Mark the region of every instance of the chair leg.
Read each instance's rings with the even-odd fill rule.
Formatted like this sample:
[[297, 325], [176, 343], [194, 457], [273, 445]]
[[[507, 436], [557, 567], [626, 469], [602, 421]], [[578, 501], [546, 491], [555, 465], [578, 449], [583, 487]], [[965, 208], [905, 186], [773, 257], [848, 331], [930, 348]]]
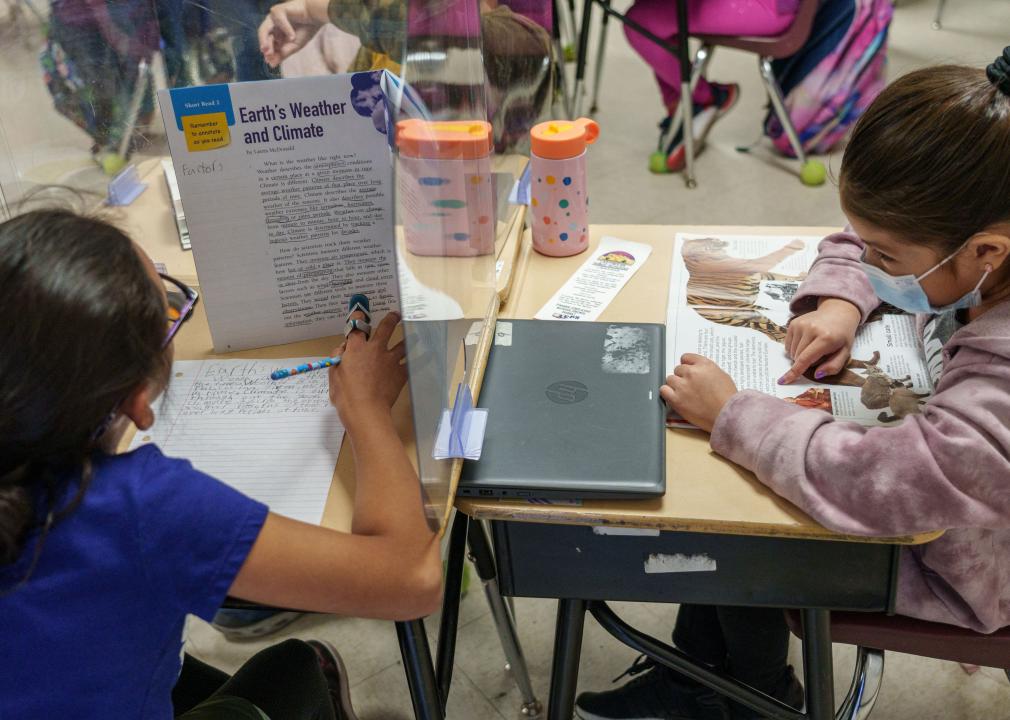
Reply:
[[770, 58], [759, 57], [759, 67], [770, 101], [777, 116], [801, 165], [806, 163], [806, 155], [794, 126], [785, 107], [783, 98], [776, 78], [773, 71]]
[[560, 95], [563, 105], [564, 117], [571, 118], [573, 109], [572, 104], [572, 98], [568, 88], [568, 82], [566, 66], [565, 46], [566, 42], [570, 42], [574, 45], [575, 30], [573, 29], [574, 19], [567, 3], [561, 3], [557, 0], [553, 0], [553, 42], [555, 50], [555, 71], [557, 83], [556, 94]]
[[884, 652], [879, 650], [857, 647], [857, 655], [852, 684], [836, 716], [836, 720], [864, 720], [869, 717], [877, 700], [882, 682], [884, 666]]
[[607, 33], [608, 29], [610, 14], [607, 10], [609, 9], [609, 0], [604, 0], [604, 10], [600, 28], [597, 53], [594, 73], [593, 88], [589, 113], [592, 115], [597, 111], [599, 90], [601, 81], [605, 54]]
[[[705, 73], [714, 51], [714, 45], [702, 44], [696, 53], [692, 65], [690, 83], [691, 95], [697, 86], [699, 80]], [[680, 130], [683, 122], [684, 114], [679, 111], [667, 131], [659, 139], [657, 150], [662, 152], [668, 143], [669, 138], [675, 137]]]
[[585, 69], [587, 62], [588, 44], [593, 4], [594, 0], [584, 0], [578, 39], [574, 87], [573, 92], [573, 118], [581, 115], [584, 86]]
[[942, 29], [942, 17], [944, 10], [946, 0], [939, 0], [936, 11], [932, 26], [933, 30], [938, 30]]

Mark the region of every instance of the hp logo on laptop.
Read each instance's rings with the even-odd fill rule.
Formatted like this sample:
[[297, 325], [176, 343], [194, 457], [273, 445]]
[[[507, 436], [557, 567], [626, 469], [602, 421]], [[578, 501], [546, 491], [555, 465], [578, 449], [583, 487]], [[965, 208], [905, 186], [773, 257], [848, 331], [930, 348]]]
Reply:
[[589, 391], [587, 386], [580, 382], [572, 380], [554, 382], [546, 388], [545, 393], [548, 399], [557, 404], [573, 404], [578, 403], [584, 400], [588, 397]]

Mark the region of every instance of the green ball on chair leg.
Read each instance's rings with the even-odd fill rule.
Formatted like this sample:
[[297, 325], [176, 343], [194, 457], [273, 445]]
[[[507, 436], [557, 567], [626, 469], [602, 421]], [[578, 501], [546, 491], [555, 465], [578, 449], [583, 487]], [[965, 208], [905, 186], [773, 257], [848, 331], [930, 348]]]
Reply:
[[827, 174], [825, 165], [819, 160], [813, 159], [809, 159], [801, 166], [800, 177], [801, 181], [804, 185], [811, 186], [818, 186], [824, 184]]
[[664, 174], [667, 172], [666, 155], [659, 151], [657, 151], [652, 153], [649, 157], [648, 165], [649, 171], [655, 174]]
[[115, 176], [127, 165], [127, 159], [117, 153], [109, 152], [100, 157], [99, 161], [105, 174], [109, 176]]

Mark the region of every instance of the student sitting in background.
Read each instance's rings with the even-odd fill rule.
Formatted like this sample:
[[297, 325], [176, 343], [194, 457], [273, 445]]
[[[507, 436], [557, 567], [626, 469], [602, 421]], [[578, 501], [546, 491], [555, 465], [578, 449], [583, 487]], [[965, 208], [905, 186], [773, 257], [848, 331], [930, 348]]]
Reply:
[[347, 337], [340, 365], [329, 370], [330, 393], [355, 453], [357, 484], [351, 533], [344, 533], [274, 515], [262, 504], [148, 445], [123, 455], [114, 452], [131, 421], [143, 431], [154, 423], [153, 401], [169, 383], [173, 352], [172, 338], [185, 318], [171, 317], [164, 283], [148, 257], [119, 230], [103, 222], [59, 210], [30, 212], [0, 224], [0, 304], [8, 315], [0, 327], [0, 612], [4, 629], [0, 653], [0, 696], [5, 720], [68, 717], [101, 720], [112, 718], [228, 717], [314, 720], [352, 717], [339, 655], [322, 643], [291, 640], [257, 654], [231, 678], [181, 654], [186, 614], [210, 619], [227, 595], [272, 606], [400, 620], [426, 616], [440, 605], [441, 572], [438, 542], [424, 516], [419, 481], [395, 430], [390, 410], [406, 380], [403, 343], [387, 347], [398, 318], [390, 313], [367, 339], [359, 330]]
[[[470, 0], [452, 0], [442, 3], [424, 3], [401, 0], [289, 0], [272, 7], [259, 29], [261, 50], [267, 63], [275, 66], [305, 46], [328, 21], [359, 39], [362, 46], [347, 72], [387, 69], [400, 75], [405, 49], [418, 52], [423, 58], [416, 61], [407, 79], [434, 113], [455, 119], [486, 113], [493, 127], [498, 152], [524, 145], [530, 128], [539, 121], [552, 100], [552, 43], [548, 32], [533, 20], [494, 0], [481, 0], [479, 29], [474, 14], [475, 4]], [[483, 73], [473, 74], [470, 69], [483, 67]], [[485, 80], [489, 90], [484, 108]], [[422, 53], [427, 49], [439, 52]]]
[[[989, 633], [1010, 624], [1010, 377], [1010, 100], [1010, 51], [1009, 47], [986, 71], [956, 66], [926, 67], [889, 85], [858, 122], [843, 158], [839, 181], [842, 206], [851, 228], [828, 237], [794, 300], [785, 345], [795, 364], [779, 382], [790, 383], [810, 368], [819, 379], [845, 367], [858, 328], [881, 301], [916, 314], [936, 392], [920, 409], [892, 426], [867, 428], [751, 390], [738, 392], [731, 377], [705, 357], [685, 355], [660, 392], [669, 405], [690, 422], [710, 432], [713, 450], [755, 473], [760, 480], [829, 529], [849, 535], [901, 536], [946, 529], [938, 540], [902, 549], [896, 608], [900, 614]], [[673, 640], [681, 650], [794, 707], [803, 706], [803, 691], [787, 662], [788, 632], [781, 610], [681, 605]], [[579, 696], [576, 715], [584, 720], [661, 718], [729, 720], [755, 716], [677, 673], [647, 662], [632, 669], [648, 671], [617, 690]]]
[[[744, 36], [776, 36], [788, 29], [796, 16], [798, 0], [688, 0], [689, 27], [692, 34]], [[625, 31], [629, 43], [653, 69], [667, 114], [661, 125], [661, 140], [678, 118], [681, 88], [680, 64], [678, 58], [626, 24]], [[693, 93], [694, 136], [696, 152], [702, 151], [708, 133], [716, 121], [732, 108], [739, 95], [739, 85], [714, 83], [701, 76]], [[675, 45], [677, 38], [677, 5], [669, 0], [636, 0], [626, 16], [653, 34]], [[677, 172], [683, 169], [686, 161], [682, 128], [670, 140], [664, 150], [667, 172]]]

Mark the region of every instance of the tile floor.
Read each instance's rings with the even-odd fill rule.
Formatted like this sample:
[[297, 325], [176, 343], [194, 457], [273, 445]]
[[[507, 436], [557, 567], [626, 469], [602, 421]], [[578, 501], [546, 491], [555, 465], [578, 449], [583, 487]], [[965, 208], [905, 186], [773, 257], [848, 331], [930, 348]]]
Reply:
[[[700, 187], [686, 191], [679, 176], [650, 176], [645, 161], [654, 144], [661, 108], [651, 76], [626, 44], [619, 29], [612, 24], [597, 118], [602, 126], [602, 140], [591, 151], [590, 168], [594, 197], [593, 222], [812, 225], [837, 225], [843, 222], [832, 184], [812, 189], [800, 184], [793, 164], [773, 158], [763, 146], [746, 156], [733, 149], [758, 139], [765, 97], [752, 57], [732, 51], [717, 51], [709, 75], [715, 79], [740, 81], [743, 92], [738, 106], [714, 130], [696, 168]], [[11, 176], [18, 174], [24, 187], [56, 181], [100, 189], [105, 179], [90, 165], [85, 137], [52, 112], [24, 112], [24, 108], [50, 107], [35, 70], [39, 36], [30, 23], [14, 26], [0, 22], [0, 116], [7, 137], [0, 136], [0, 187], [12, 196]], [[956, 664], [890, 654], [882, 694], [873, 718], [880, 720], [1010, 720], [1010, 685], [1000, 672], [986, 669], [969, 677]], [[1004, 0], [956, 0], [947, 6], [943, 32], [930, 30], [934, 0], [904, 0], [897, 9], [890, 38], [890, 75], [936, 62], [953, 61], [982, 65], [991, 61], [1010, 40], [1010, 4]], [[304, 616], [281, 635], [334, 641], [348, 663], [354, 702], [362, 720], [411, 717], [410, 704], [392, 623], [357, 619]], [[455, 677], [447, 715], [454, 720], [482, 720], [518, 717], [519, 695], [509, 678], [486, 603], [476, 584], [463, 602]], [[537, 693], [545, 699], [550, 665], [555, 606], [551, 601], [519, 599], [516, 604], [520, 633]], [[587, 620], [579, 689], [603, 689], [635, 659], [632, 652], [610, 638], [591, 619]], [[199, 620], [191, 629], [188, 651], [229, 671], [249, 655], [276, 639], [232, 644]], [[621, 603], [617, 609], [633, 624], [661, 638], [668, 635], [676, 614], [675, 606]], [[840, 696], [847, 687], [853, 649], [836, 646], [836, 685]], [[838, 169], [839, 154], [826, 158], [830, 168]], [[438, 617], [427, 621], [433, 641]]]

